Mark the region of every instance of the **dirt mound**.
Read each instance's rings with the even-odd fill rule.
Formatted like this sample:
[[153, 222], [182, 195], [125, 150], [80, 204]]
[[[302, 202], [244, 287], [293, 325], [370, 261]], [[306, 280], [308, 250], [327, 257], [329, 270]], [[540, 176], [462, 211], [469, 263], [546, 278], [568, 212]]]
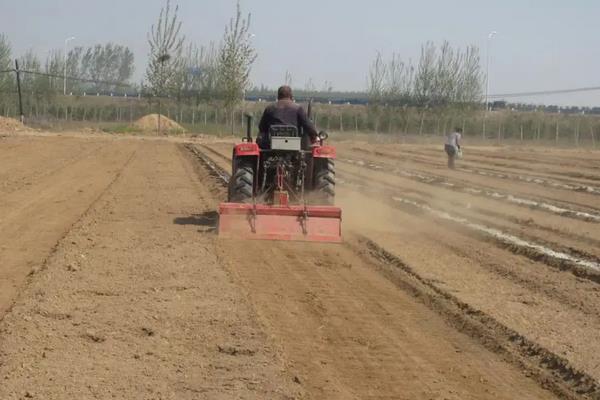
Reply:
[[25, 131], [29, 129], [19, 121], [15, 119], [11, 118], [1, 117], [0, 115], [0, 132], [9, 132], [7, 133], [14, 132]]
[[[134, 123], [134, 127], [135, 127], [143, 131], [158, 131], [158, 114], [149, 114], [139, 119]], [[181, 133], [186, 132], [184, 128], [176, 122], [162, 115], [160, 117], [160, 128], [162, 132], [177, 132]]]

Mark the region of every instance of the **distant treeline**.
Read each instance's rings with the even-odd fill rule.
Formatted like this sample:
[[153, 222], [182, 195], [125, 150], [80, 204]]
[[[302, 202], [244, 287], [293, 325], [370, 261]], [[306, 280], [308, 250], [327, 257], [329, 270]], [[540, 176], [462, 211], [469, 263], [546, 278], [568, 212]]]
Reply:
[[[493, 111], [502, 110], [507, 110], [527, 112], [559, 113], [564, 114], [585, 114], [600, 115], [600, 107], [559, 106], [557, 105], [538, 105], [526, 103], [516, 103], [504, 101], [494, 101], [489, 103], [489, 109]], [[294, 90], [295, 97], [298, 102], [307, 102], [312, 99], [316, 103], [340, 105], [360, 105], [367, 106], [369, 103], [369, 98], [366, 93], [356, 92], [309, 92], [302, 90]], [[272, 101], [276, 100], [276, 89], [254, 88], [246, 93], [246, 100], [251, 101]], [[480, 108], [484, 110], [484, 105], [481, 104]]]
[[[371, 65], [367, 78], [367, 90], [350, 92], [335, 91], [331, 82], [327, 83], [318, 91], [311, 78], [304, 88], [294, 88], [296, 100], [303, 102], [312, 99], [318, 103], [366, 105], [376, 114], [384, 107], [434, 107], [460, 106], [468, 108], [484, 108], [482, 95], [484, 79], [480, 64], [479, 49], [473, 45], [463, 49], [453, 48], [445, 41], [439, 48], [429, 41], [422, 46], [421, 55], [417, 63], [402, 60], [398, 54], [394, 54], [388, 59], [378, 52]], [[87, 47], [77, 46], [68, 51], [66, 58], [62, 49], [51, 50], [44, 59], [32, 51], [28, 51], [18, 59], [20, 69], [27, 72], [21, 74], [22, 89], [27, 98], [50, 99], [63, 92], [63, 77], [66, 64], [67, 80], [66, 91], [75, 95], [87, 95], [139, 97], [157, 95], [147, 86], [130, 82], [134, 71], [135, 60], [132, 51], [125, 46], [113, 43], [106, 43]], [[190, 42], [187, 47], [180, 49], [176, 55], [178, 62], [172, 72], [173, 78], [169, 89], [163, 89], [163, 96], [177, 99], [180, 103], [190, 105], [204, 103], [218, 104], [221, 97], [218, 92], [220, 46], [214, 43], [198, 47]], [[16, 83], [11, 48], [7, 36], [0, 34], [0, 72], [0, 98], [0, 104], [15, 101]], [[555, 105], [536, 105], [503, 101], [490, 102], [491, 110], [509, 110], [529, 112], [600, 115], [600, 107], [562, 107]], [[245, 92], [245, 99], [252, 101], [274, 101], [276, 88], [255, 87]], [[286, 73], [287, 83], [291, 83], [291, 75]]]
[[[47, 97], [63, 91], [65, 71], [68, 77], [66, 91], [71, 92], [101, 92], [121, 90], [125, 87], [131, 86], [129, 82], [134, 72], [134, 56], [131, 50], [125, 46], [112, 43], [106, 43], [88, 47], [77, 46], [73, 48], [65, 55], [63, 50], [51, 50], [44, 59], [30, 50], [17, 59], [21, 72], [21, 87], [23, 92], [32, 93], [37, 97]], [[0, 71], [10, 71], [0, 74], [0, 92], [16, 92], [15, 76], [12, 70], [16, 67], [12, 58], [12, 49], [5, 35], [0, 34]]]

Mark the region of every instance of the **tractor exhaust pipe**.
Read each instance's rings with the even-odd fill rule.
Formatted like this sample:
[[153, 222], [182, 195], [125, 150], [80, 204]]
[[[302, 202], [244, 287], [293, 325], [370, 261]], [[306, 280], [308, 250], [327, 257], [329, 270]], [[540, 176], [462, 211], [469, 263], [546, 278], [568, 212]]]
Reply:
[[246, 113], [245, 115], [246, 119], [246, 142], [251, 143], [252, 143], [253, 139], [252, 138], [252, 126], [253, 116], [250, 114]]

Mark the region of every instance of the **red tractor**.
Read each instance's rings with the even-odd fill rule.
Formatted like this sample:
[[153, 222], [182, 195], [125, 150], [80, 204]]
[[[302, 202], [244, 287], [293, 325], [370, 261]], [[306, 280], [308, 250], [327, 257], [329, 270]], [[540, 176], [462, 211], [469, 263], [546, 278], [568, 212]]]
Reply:
[[247, 135], [240, 144], [234, 145], [232, 161], [232, 173], [228, 189], [228, 201], [219, 206], [219, 235], [223, 237], [251, 239], [318, 241], [327, 242], [341, 242], [341, 209], [334, 206], [335, 192], [335, 166], [334, 161], [336, 153], [335, 147], [323, 145], [328, 135], [324, 132], [319, 133], [318, 143], [311, 145], [295, 126], [279, 125], [271, 127], [267, 137], [262, 139], [269, 145], [261, 149], [258, 144], [253, 142], [251, 134], [251, 117], [247, 116]]

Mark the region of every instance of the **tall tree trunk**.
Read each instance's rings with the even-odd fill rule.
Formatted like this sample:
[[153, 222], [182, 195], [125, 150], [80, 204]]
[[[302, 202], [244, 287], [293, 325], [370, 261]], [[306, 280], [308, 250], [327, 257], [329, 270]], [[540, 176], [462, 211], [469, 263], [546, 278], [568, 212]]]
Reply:
[[524, 139], [523, 134], [523, 126], [521, 123], [520, 128], [520, 137], [521, 143]]

